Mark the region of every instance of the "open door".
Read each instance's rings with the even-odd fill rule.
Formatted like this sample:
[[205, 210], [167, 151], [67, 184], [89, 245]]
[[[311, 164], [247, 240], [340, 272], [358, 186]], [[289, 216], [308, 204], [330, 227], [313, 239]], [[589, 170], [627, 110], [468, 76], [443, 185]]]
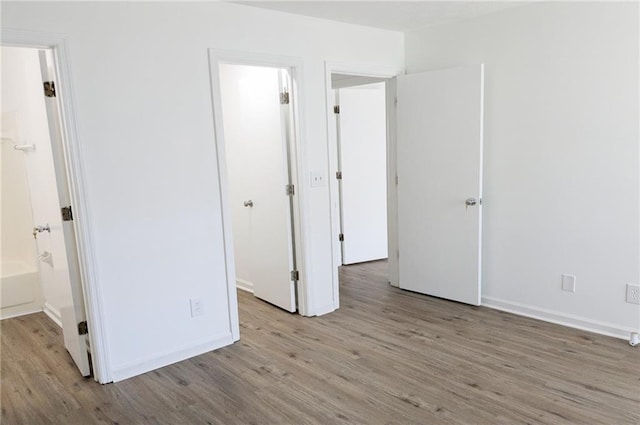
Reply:
[[235, 267], [237, 286], [252, 291], [255, 296], [290, 312], [296, 312], [295, 282], [291, 272], [296, 269], [292, 205], [292, 196], [295, 191], [292, 184], [292, 172], [290, 164], [291, 102], [287, 89], [290, 81], [287, 70], [269, 67], [228, 64], [220, 64], [219, 69], [225, 152], [231, 209]]
[[351, 264], [387, 258], [387, 212], [386, 169], [386, 103], [385, 82], [369, 84], [337, 89], [339, 110], [337, 115], [338, 141], [338, 151], [340, 175], [339, 183], [341, 212], [342, 256], [343, 264]]
[[399, 281], [400, 288], [474, 305], [481, 303], [481, 263], [483, 100], [483, 65], [477, 65], [398, 76], [397, 81], [397, 128]]
[[77, 253], [77, 248], [65, 159], [62, 140], [63, 135], [58, 98], [60, 94], [56, 85], [55, 70], [52, 51], [42, 49], [39, 53], [43, 88], [43, 94], [49, 128], [50, 146], [38, 143], [36, 150], [27, 154], [27, 169], [30, 187], [37, 185], [42, 188], [51, 182], [36, 181], [46, 176], [36, 170], [43, 168], [43, 161], [50, 161], [51, 156], [44, 156], [43, 149], [51, 149], [56, 182], [57, 195], [45, 203], [33, 203], [33, 214], [36, 225], [49, 225], [51, 231], [38, 233], [38, 249], [41, 256], [50, 253], [51, 277], [63, 283], [68, 281], [70, 292], [68, 296], [68, 305], [62, 307], [60, 312], [65, 346], [83, 376], [90, 375], [86, 317], [84, 299]]

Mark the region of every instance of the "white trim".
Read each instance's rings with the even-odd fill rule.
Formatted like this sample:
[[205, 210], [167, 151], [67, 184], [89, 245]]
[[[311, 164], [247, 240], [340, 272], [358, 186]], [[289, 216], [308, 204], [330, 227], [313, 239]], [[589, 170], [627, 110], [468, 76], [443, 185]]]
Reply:
[[42, 311], [53, 321], [61, 328], [62, 328], [62, 324], [61, 315], [59, 311], [49, 303], [45, 301]]
[[230, 333], [224, 335], [211, 338], [174, 350], [143, 359], [117, 366], [112, 368], [112, 374], [113, 382], [117, 382], [129, 378], [194, 357], [220, 348], [232, 344], [234, 340], [233, 335]]
[[62, 123], [65, 136], [63, 140], [65, 161], [67, 168], [70, 193], [73, 210], [81, 278], [88, 324], [90, 341], [93, 351], [92, 358], [94, 377], [99, 383], [106, 383], [111, 381], [109, 366], [108, 344], [104, 324], [102, 288], [99, 281], [94, 253], [94, 246], [89, 217], [89, 208], [82, 161], [82, 151], [77, 130], [77, 123], [74, 105], [71, 68], [66, 38], [62, 35], [10, 29], [3, 28], [1, 34], [2, 45], [22, 47], [51, 48], [54, 54], [59, 88]]
[[253, 287], [254, 287], [253, 283], [239, 278], [236, 278], [236, 288], [247, 292], [254, 293], [254, 291]]
[[477, 277], [478, 284], [477, 295], [478, 305], [482, 302], [483, 275], [482, 271], [483, 259], [483, 205], [482, 201], [484, 196], [483, 188], [484, 184], [484, 143], [485, 121], [485, 68], [484, 63], [479, 65], [480, 69], [480, 137], [479, 160], [478, 191], [478, 196], [479, 204], [477, 205], [478, 215], [478, 245], [477, 250], [478, 254]]
[[638, 330], [604, 322], [592, 320], [587, 318], [546, 309], [500, 299], [492, 297], [482, 297], [482, 306], [531, 318], [561, 325], [617, 338], [628, 340], [631, 332], [637, 332]]
[[[26, 315], [32, 314], [39, 313], [43, 312], [43, 308], [29, 308], [25, 310], [19, 310], [15, 312], [9, 313], [5, 315], [0, 315], [0, 321], [2, 320], [9, 319]], [[7, 307], [9, 308], [4, 308], [6, 309], [10, 309], [13, 307]]]
[[319, 316], [330, 313], [336, 310], [336, 306], [332, 303], [322, 306], [316, 308], [316, 315]]
[[397, 164], [397, 106], [396, 102], [397, 88], [397, 79], [394, 77], [387, 82], [387, 106], [388, 110], [387, 119], [387, 197], [388, 235], [388, 270], [389, 284], [395, 287], [399, 287], [399, 261], [398, 230], [398, 203], [396, 177], [398, 175]]
[[216, 150], [220, 199], [222, 210], [222, 222], [227, 284], [227, 294], [232, 335], [235, 341], [239, 339], [239, 331], [235, 268], [233, 253], [233, 242], [231, 224], [232, 220], [229, 202], [228, 187], [225, 153], [219, 69], [219, 64], [227, 63], [284, 68], [290, 69], [293, 83], [291, 94], [293, 99], [295, 136], [292, 144], [293, 154], [291, 159], [293, 183], [296, 187], [296, 195], [293, 200], [296, 253], [296, 261], [300, 276], [298, 283], [298, 304], [299, 314], [306, 316], [313, 316], [311, 292], [308, 283], [307, 268], [307, 254], [306, 243], [308, 230], [304, 224], [308, 208], [305, 196], [305, 185], [301, 184], [299, 176], [305, 176], [304, 151], [301, 137], [303, 133], [303, 101], [301, 93], [303, 69], [303, 62], [301, 58], [225, 50], [209, 48], [209, 56]]
[[[339, 189], [337, 179], [333, 178], [338, 167], [337, 136], [337, 130], [333, 107], [334, 100], [331, 74], [336, 73], [357, 76], [381, 78], [387, 79], [384, 84], [388, 95], [390, 85], [389, 80], [402, 72], [402, 69], [385, 66], [340, 62], [325, 61], [326, 116], [327, 120], [327, 150], [329, 169], [327, 174], [329, 178], [329, 200], [331, 208], [331, 233], [330, 237], [331, 243], [333, 308], [327, 311], [326, 307], [320, 308], [315, 312], [319, 315], [339, 308], [339, 279], [338, 268], [341, 264], [341, 249], [338, 237], [340, 230]], [[390, 159], [395, 159], [389, 156], [389, 148], [395, 139], [389, 131], [389, 126], [387, 126], [387, 168], [387, 175], [391, 175]], [[387, 97], [387, 117], [391, 116], [392, 111], [389, 107], [389, 97]], [[388, 193], [396, 189], [394, 184], [392, 188], [389, 183], [391, 181], [388, 177]], [[389, 250], [389, 258], [392, 254], [393, 251]]]

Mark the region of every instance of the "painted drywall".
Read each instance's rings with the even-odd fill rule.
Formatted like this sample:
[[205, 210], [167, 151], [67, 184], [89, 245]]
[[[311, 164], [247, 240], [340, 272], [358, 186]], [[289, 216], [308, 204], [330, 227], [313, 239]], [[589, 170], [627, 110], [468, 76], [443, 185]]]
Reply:
[[340, 158], [342, 175], [341, 210], [343, 232], [345, 236], [343, 244], [343, 264], [350, 264], [387, 258], [387, 237], [386, 142], [386, 105], [385, 82], [342, 88], [338, 90], [340, 145]]
[[331, 75], [331, 88], [336, 89], [344, 88], [353, 87], [361, 85], [365, 85], [372, 84], [385, 81], [385, 79], [381, 78], [362, 76], [357, 76], [345, 74], [333, 73]]
[[[230, 327], [226, 291], [220, 201], [217, 176], [209, 68], [207, 48], [213, 48], [298, 57], [304, 65], [301, 80], [301, 176], [312, 170], [328, 170], [327, 133], [324, 61], [370, 64], [400, 70], [403, 62], [403, 34], [307, 18], [226, 3], [133, 3], [39, 3], [3, 2], [1, 27], [62, 34], [67, 37], [75, 105], [97, 270], [95, 283], [101, 296], [110, 371], [117, 380], [208, 350], [229, 341]], [[335, 308], [332, 287], [330, 209], [328, 187], [311, 188], [306, 184], [298, 189], [303, 203], [306, 279], [312, 295], [311, 314], [325, 313]], [[202, 297], [205, 315], [190, 317], [189, 297]]]
[[[639, 132], [638, 3], [545, 3], [525, 6], [467, 21], [406, 33], [406, 64], [409, 73], [480, 62], [485, 64], [485, 139], [483, 303], [624, 337], [631, 329], [640, 330], [640, 306], [625, 303], [625, 284], [639, 282]], [[576, 293], [561, 291], [562, 273], [576, 275]]]
[[[69, 282], [68, 268], [61, 222], [48, 123], [43, 94], [39, 55], [38, 50], [20, 48], [2, 47], [2, 112], [8, 116], [5, 128], [3, 120], [3, 132], [10, 134], [22, 144], [35, 145], [35, 151], [15, 152], [21, 155], [28, 188], [22, 187], [28, 197], [29, 211], [25, 213], [28, 224], [23, 222], [21, 231], [29, 241], [32, 259], [32, 265], [38, 255], [50, 253], [51, 262], [36, 261], [36, 266], [40, 273], [41, 289], [44, 302], [41, 306], [53, 320], [60, 324], [60, 309], [72, 303]], [[36, 247], [31, 232], [33, 225], [50, 225], [51, 232], [39, 232]]]

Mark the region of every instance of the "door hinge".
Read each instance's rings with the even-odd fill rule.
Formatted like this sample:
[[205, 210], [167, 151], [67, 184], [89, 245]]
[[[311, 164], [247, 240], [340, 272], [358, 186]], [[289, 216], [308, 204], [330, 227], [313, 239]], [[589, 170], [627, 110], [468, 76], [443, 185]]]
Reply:
[[290, 97], [289, 93], [285, 91], [285, 92], [280, 93], [280, 104], [289, 104], [290, 102]]
[[398, 100], [397, 95], [395, 98], [394, 96], [394, 106], [396, 106], [397, 108]]
[[84, 335], [88, 334], [88, 326], [87, 321], [83, 321], [79, 323], [78, 324], [78, 335]]
[[335, 105], [333, 109], [335, 115], [336, 114], [340, 114], [340, 107], [339, 105]]
[[294, 281], [299, 281], [299, 271], [297, 270], [292, 270], [291, 273], [291, 280]]
[[399, 179], [397, 174], [395, 177], [395, 184], [398, 185]]
[[341, 180], [343, 178], [342, 171], [337, 171], [336, 174], [336, 179]]
[[66, 206], [68, 207], [62, 207], [61, 209], [62, 221], [73, 221], [72, 207], [70, 206]]
[[46, 81], [48, 82], [43, 82], [44, 92], [45, 96], [48, 97], [56, 97], [56, 94], [55, 85], [54, 81]]
[[343, 242], [344, 240], [344, 234], [342, 233], [340, 233], [338, 237], [339, 241]]
[[287, 196], [293, 196], [295, 193], [294, 185], [292, 184], [287, 184], [285, 188], [285, 192]]

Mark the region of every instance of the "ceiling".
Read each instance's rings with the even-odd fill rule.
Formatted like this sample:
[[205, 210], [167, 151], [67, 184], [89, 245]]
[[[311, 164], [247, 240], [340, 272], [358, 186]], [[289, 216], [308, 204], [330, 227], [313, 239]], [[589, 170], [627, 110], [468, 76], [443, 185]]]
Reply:
[[330, 20], [390, 30], [403, 32], [443, 23], [466, 19], [526, 4], [524, 1], [329, 1], [231, 1], [240, 4]]

